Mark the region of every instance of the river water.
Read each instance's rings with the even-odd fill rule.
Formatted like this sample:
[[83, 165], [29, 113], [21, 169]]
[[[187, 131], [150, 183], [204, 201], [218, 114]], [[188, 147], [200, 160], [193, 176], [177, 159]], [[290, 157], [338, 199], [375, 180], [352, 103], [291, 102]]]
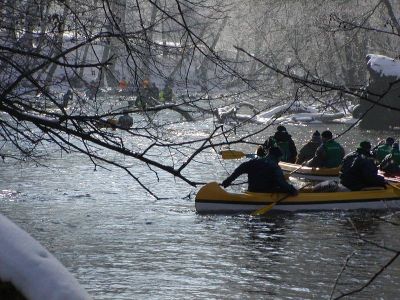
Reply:
[[[94, 299], [329, 299], [335, 286], [333, 297], [361, 287], [395, 254], [359, 239], [359, 233], [365, 240], [400, 250], [399, 227], [387, 221], [400, 223], [400, 215], [395, 212], [326, 212], [268, 215], [264, 220], [247, 216], [197, 215], [194, 206], [194, 188], [161, 173], [159, 183], [149, 179], [151, 187], [168, 198], [156, 201], [147, 194], [124, 171], [99, 169], [95, 171], [93, 166], [85, 157], [76, 155], [53, 155], [45, 167], [31, 164], [0, 163], [0, 211], [33, 236], [67, 267]], [[400, 264], [396, 261], [363, 291], [347, 299], [397, 299], [400, 286]], [[209, 152], [203, 157], [206, 163], [195, 164], [186, 174], [205, 182], [212, 180], [222, 181], [240, 161], [221, 161], [215, 153]], [[356, 128], [341, 139], [348, 153], [360, 140], [369, 139], [374, 143], [379, 137], [385, 138], [389, 132], [366, 132]], [[315, 129], [325, 130], [321, 125], [299, 126], [288, 126], [288, 130], [299, 146], [309, 138]], [[191, 132], [196, 126], [204, 128], [211, 122], [183, 123], [176, 125], [183, 131]], [[344, 130], [346, 125], [329, 125], [334, 134]], [[135, 170], [146, 181], [148, 168]]]

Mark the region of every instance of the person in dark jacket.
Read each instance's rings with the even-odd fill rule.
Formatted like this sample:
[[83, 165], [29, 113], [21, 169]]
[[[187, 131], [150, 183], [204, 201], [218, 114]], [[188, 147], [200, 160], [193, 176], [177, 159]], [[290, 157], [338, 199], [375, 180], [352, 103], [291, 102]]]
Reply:
[[373, 155], [376, 160], [378, 164], [389, 154], [390, 154], [392, 150], [392, 146], [394, 142], [394, 139], [391, 137], [387, 137], [385, 141], [381, 141], [378, 145], [374, 147], [372, 151]]
[[295, 163], [297, 155], [297, 150], [294, 142], [291, 136], [287, 131], [285, 127], [281, 125], [279, 125], [275, 134], [267, 139], [264, 144], [264, 148], [268, 149], [272, 147], [279, 147], [282, 152], [282, 156], [281, 161], [291, 163]]
[[393, 143], [391, 153], [387, 155], [386, 156], [382, 161], [379, 166], [378, 166], [380, 170], [384, 171], [385, 173], [392, 174], [400, 173], [400, 157], [399, 144], [397, 143]]
[[157, 87], [156, 83], [153, 82], [151, 85], [150, 90], [150, 98], [151, 96], [154, 100], [158, 101], [159, 99], [159, 92], [160, 92], [158, 87]]
[[321, 136], [322, 138], [322, 143], [317, 149], [313, 158], [307, 162], [307, 166], [313, 167], [328, 168], [334, 168], [340, 166], [342, 162], [345, 152], [342, 146], [337, 142], [333, 138], [331, 131], [327, 130], [327, 131], [322, 132]]
[[316, 130], [313, 134], [311, 140], [302, 147], [299, 152], [296, 160], [296, 164], [301, 164], [313, 158], [317, 149], [321, 144], [322, 142], [321, 136], [318, 130]]
[[117, 125], [124, 129], [130, 129], [132, 127], [133, 123], [133, 118], [129, 115], [129, 111], [128, 110], [124, 110], [123, 113], [123, 115], [119, 117]]
[[63, 108], [66, 108], [71, 100], [73, 99], [73, 93], [71, 89], [67, 89], [69, 90], [63, 95]]
[[371, 152], [371, 144], [367, 141], [362, 141], [357, 149], [357, 150], [347, 155], [343, 160], [342, 167], [340, 173], [340, 183], [349, 189], [354, 191], [359, 190], [370, 187], [385, 187], [386, 183], [383, 176], [378, 175], [378, 169], [374, 162]]
[[248, 191], [253, 192], [261, 192], [265, 193], [270, 192], [278, 192], [287, 193], [291, 195], [297, 195], [297, 189], [286, 181], [283, 173], [278, 163], [282, 154], [281, 150], [277, 147], [271, 147], [268, 151], [267, 157], [259, 157], [243, 163], [237, 167], [231, 175], [223, 181], [221, 185], [225, 188], [229, 186], [236, 178], [243, 174], [247, 174], [248, 178]]
[[150, 94], [151, 96], [150, 87], [150, 81], [146, 79], [141, 82], [141, 85], [137, 91], [137, 96], [135, 102], [136, 107], [144, 109], [146, 109], [147, 106], [151, 105], [150, 100], [151, 99]]

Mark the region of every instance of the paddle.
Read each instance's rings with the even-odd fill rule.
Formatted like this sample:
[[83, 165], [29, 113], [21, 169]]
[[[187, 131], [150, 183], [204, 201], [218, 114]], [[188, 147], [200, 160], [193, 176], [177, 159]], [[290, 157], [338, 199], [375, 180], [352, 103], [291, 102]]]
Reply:
[[400, 186], [399, 186], [388, 181], [386, 183], [391, 186], [395, 189], [400, 190]]
[[[239, 159], [244, 157], [249, 158], [253, 158], [257, 155], [255, 154], [247, 154], [241, 151], [235, 150], [221, 150], [220, 153], [223, 159]], [[294, 173], [301, 169], [307, 162], [308, 161], [304, 161], [299, 167], [289, 173], [285, 175], [286, 180], [287, 179]]]
[[248, 158], [252, 158], [255, 157], [255, 154], [247, 154], [241, 151], [235, 150], [231, 150], [227, 149], [229, 150], [222, 150], [218, 153], [222, 156], [222, 159], [239, 159], [244, 157]]
[[[251, 215], [256, 216], [264, 215], [265, 214], [269, 211], [277, 204], [283, 201], [289, 197], [291, 196], [288, 194], [283, 197], [272, 203], [266, 206], [251, 213]], [[309, 182], [301, 187], [298, 191], [300, 191], [306, 187], [312, 184], [312, 182]]]

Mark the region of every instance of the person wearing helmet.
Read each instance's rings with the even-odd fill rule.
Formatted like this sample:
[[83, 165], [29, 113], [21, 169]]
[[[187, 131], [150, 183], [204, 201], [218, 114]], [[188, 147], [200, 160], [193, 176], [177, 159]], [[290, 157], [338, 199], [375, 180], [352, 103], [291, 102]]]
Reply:
[[370, 187], [386, 187], [386, 182], [383, 176], [378, 175], [378, 169], [373, 160], [371, 152], [371, 145], [369, 141], [364, 141], [359, 144], [357, 150], [347, 155], [343, 160], [342, 167], [340, 171], [340, 183], [349, 189], [355, 191], [364, 189]]
[[295, 163], [297, 155], [297, 150], [294, 142], [291, 136], [287, 131], [285, 127], [281, 125], [279, 125], [274, 135], [270, 137], [265, 141], [264, 146], [267, 149], [274, 147], [279, 147], [283, 154], [281, 160], [284, 162]]
[[150, 93], [150, 81], [146, 79], [144, 80], [143, 80], [137, 92], [137, 96], [135, 102], [136, 107], [144, 109], [149, 105]]
[[318, 147], [321, 145], [322, 141], [321, 136], [318, 130], [316, 130], [312, 135], [311, 140], [304, 145], [300, 150], [297, 157], [296, 162], [296, 164], [303, 164], [304, 162], [309, 160], [313, 158]]
[[266, 156], [262, 156], [265, 152], [257, 151], [259, 156], [251, 160], [245, 162], [238, 166], [230, 176], [224, 180], [221, 184], [224, 188], [228, 187], [238, 177], [243, 174], [247, 174], [248, 178], [248, 191], [253, 192], [265, 193], [270, 192], [278, 192], [287, 193], [291, 195], [297, 195], [297, 189], [292, 185], [287, 182], [281, 169], [278, 164], [283, 152], [277, 147], [271, 147], [268, 151]]
[[400, 162], [400, 158], [399, 143], [393, 143], [391, 153], [387, 155], [386, 156], [382, 161], [378, 167], [381, 170], [388, 174], [395, 174], [400, 172], [400, 166], [399, 168]]
[[307, 166], [313, 167], [326, 168], [334, 168], [340, 166], [342, 162], [345, 152], [342, 146], [337, 142], [333, 139], [332, 132], [328, 130], [321, 133], [322, 143], [317, 149], [313, 158], [307, 162]]
[[128, 84], [125, 77], [124, 77], [119, 81], [118, 86], [118, 88], [120, 91], [125, 90], [128, 88]]

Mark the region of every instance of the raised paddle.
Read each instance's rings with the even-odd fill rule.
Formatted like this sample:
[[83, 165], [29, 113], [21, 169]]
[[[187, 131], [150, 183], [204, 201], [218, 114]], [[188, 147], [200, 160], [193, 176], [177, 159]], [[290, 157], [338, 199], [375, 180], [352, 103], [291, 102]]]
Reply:
[[[283, 197], [272, 203], [251, 213], [251, 215], [256, 216], [264, 215], [269, 211], [277, 204], [283, 201], [289, 197], [291, 196], [288, 194]], [[298, 191], [299, 191], [312, 184], [312, 182], [309, 182], [301, 187]]]
[[238, 159], [246, 157], [247, 158], [251, 158], [255, 157], [256, 154], [247, 154], [241, 151], [236, 150], [232, 150], [228, 149], [229, 150], [222, 150], [218, 153], [222, 156], [222, 159]]
[[[235, 150], [221, 150], [220, 153], [223, 159], [239, 159], [244, 157], [249, 158], [253, 158], [257, 155], [255, 154], [247, 154], [241, 151]], [[308, 161], [304, 161], [299, 167], [289, 173], [285, 175], [285, 178], [288, 179], [291, 175], [295, 173], [303, 167], [307, 162]]]

